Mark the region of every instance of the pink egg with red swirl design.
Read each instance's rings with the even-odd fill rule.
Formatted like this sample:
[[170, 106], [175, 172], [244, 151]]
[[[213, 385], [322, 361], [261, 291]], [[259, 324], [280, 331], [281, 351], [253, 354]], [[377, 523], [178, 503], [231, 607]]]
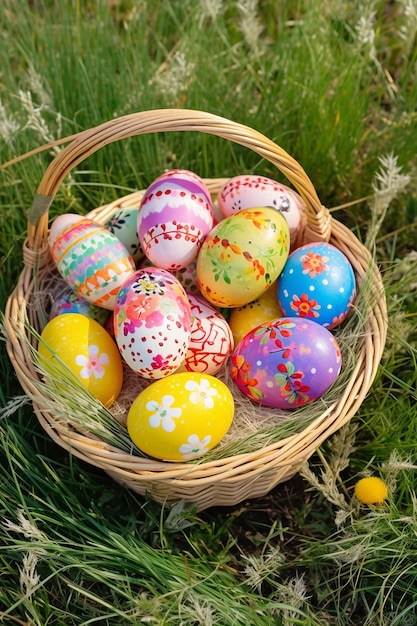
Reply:
[[228, 323], [222, 314], [212, 306], [201, 296], [188, 294], [193, 318], [192, 323], [189, 347], [183, 363], [180, 370], [199, 372], [214, 375], [220, 370], [234, 349], [234, 342], [232, 333]]
[[287, 186], [265, 176], [245, 174], [232, 177], [220, 190], [217, 197], [219, 208], [225, 218], [247, 208], [260, 207], [270, 207], [280, 211], [285, 218], [289, 227], [291, 244], [295, 241], [300, 225], [304, 205], [300, 195]]
[[340, 348], [335, 338], [330, 331], [313, 321], [296, 317], [283, 317], [262, 324], [250, 331], [236, 347], [231, 360], [231, 371], [233, 380], [244, 394], [257, 403], [270, 407], [284, 409], [293, 409], [308, 404], [322, 396], [335, 381], [340, 372], [342, 361]]
[[184, 289], [178, 280], [170, 272], [157, 268], [152, 267], [138, 270], [124, 283], [118, 294], [114, 311], [113, 321], [115, 338], [123, 359], [131, 369], [141, 376], [148, 379], [158, 379], [172, 374], [181, 365], [188, 350], [191, 331], [191, 307]]
[[215, 221], [210, 193], [203, 180], [196, 174], [187, 170], [170, 170], [157, 178], [148, 188], [144, 194], [138, 216], [138, 237], [144, 253], [154, 266], [171, 271], [176, 271], [188, 266], [197, 256], [199, 250], [206, 236], [213, 227]]

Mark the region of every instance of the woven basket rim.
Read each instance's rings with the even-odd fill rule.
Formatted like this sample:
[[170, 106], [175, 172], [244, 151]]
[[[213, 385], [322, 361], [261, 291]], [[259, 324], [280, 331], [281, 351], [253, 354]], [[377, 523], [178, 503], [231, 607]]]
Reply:
[[[208, 113], [197, 111], [168, 109], [137, 113], [115, 119], [71, 137], [71, 142], [50, 163], [38, 187], [28, 221], [28, 235], [24, 248], [24, 265], [17, 284], [6, 304], [5, 321], [8, 353], [23, 389], [31, 399], [41, 425], [57, 443], [79, 457], [103, 469], [124, 485], [141, 493], [147, 493], [160, 502], [177, 500], [182, 497], [193, 501], [200, 510], [208, 506], [233, 504], [253, 494], [267, 493], [278, 482], [289, 479], [325, 440], [351, 419], [358, 410], [374, 379], [381, 359], [386, 337], [387, 317], [384, 288], [380, 274], [371, 254], [348, 228], [339, 222], [321, 205], [311, 181], [297, 162], [273, 142], [252, 129]], [[73, 430], [45, 411], [33, 381], [37, 374], [21, 337], [25, 330], [29, 301], [36, 287], [34, 276], [48, 265], [48, 210], [58, 188], [69, 171], [96, 150], [114, 141], [135, 135], [164, 130], [194, 130], [210, 133], [249, 147], [278, 167], [294, 185], [306, 204], [306, 222], [302, 231], [300, 244], [312, 241], [329, 241], [344, 252], [353, 265], [359, 286], [367, 275], [370, 280], [372, 301], [356, 366], [341, 397], [302, 431], [258, 450], [221, 459], [189, 463], [170, 463], [136, 457]], [[143, 192], [138, 190], [94, 210], [88, 215], [103, 221], [118, 209], [131, 206]], [[227, 178], [204, 179], [211, 191], [218, 190]]]

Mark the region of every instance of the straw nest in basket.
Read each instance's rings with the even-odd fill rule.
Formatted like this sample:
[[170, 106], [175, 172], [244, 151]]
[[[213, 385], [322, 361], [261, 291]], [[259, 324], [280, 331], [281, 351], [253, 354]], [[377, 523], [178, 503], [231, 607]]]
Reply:
[[[264, 495], [276, 485], [292, 477], [323, 441], [348, 421], [357, 411], [372, 385], [384, 347], [387, 323], [384, 291], [380, 275], [370, 253], [346, 227], [334, 219], [320, 203], [310, 180], [297, 162], [278, 146], [254, 130], [223, 118], [202, 112], [183, 110], [159, 110], [138, 113], [116, 119], [63, 140], [71, 142], [50, 163], [39, 186], [28, 220], [28, 236], [24, 248], [24, 266], [18, 282], [7, 303], [5, 318], [8, 352], [22, 387], [31, 399], [40, 423], [53, 440], [71, 453], [104, 470], [122, 484], [139, 493], [148, 495], [159, 502], [171, 504], [181, 499], [194, 503], [199, 510], [215, 505], [232, 505], [244, 499]], [[111, 142], [140, 134], [160, 131], [195, 131], [209, 133], [250, 148], [268, 160], [283, 172], [301, 196], [305, 204], [305, 217], [297, 244], [324, 241], [331, 243], [345, 254], [354, 269], [358, 292], [353, 312], [335, 334], [343, 355], [343, 370], [335, 383], [321, 399], [290, 412], [257, 406], [235, 389], [226, 366], [218, 375], [234, 393], [235, 415], [232, 426], [226, 436], [217, 447], [196, 461], [169, 463], [146, 457], [132, 443], [126, 432], [126, 416], [132, 401], [149, 382], [139, 378], [126, 367], [122, 392], [114, 405], [108, 410], [70, 377], [62, 385], [62, 378], [49, 374], [47, 383], [37, 356], [37, 343], [55, 294], [62, 285], [50, 256], [48, 244], [48, 209], [63, 179], [78, 164], [96, 150]], [[91, 212], [89, 216], [104, 225], [118, 209], [138, 206], [143, 192], [137, 192]], [[213, 196], [220, 190], [226, 179], [205, 180]]]

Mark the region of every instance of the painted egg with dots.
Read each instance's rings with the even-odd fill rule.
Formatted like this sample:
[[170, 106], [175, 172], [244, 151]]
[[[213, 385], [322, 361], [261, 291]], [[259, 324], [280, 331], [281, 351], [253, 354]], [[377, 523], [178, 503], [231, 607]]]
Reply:
[[200, 291], [198, 285], [196, 270], [196, 259], [184, 268], [183, 268], [175, 272], [174, 274], [184, 287], [187, 293], [197, 295], [201, 292]]
[[278, 300], [284, 315], [292, 315], [307, 319], [311, 319], [329, 329], [333, 329], [342, 323], [351, 310], [356, 297], [356, 282], [353, 268], [345, 254], [331, 244], [318, 242], [304, 245], [290, 254], [283, 271], [278, 281]]
[[301, 222], [304, 204], [300, 195], [287, 186], [268, 177], [251, 174], [233, 176], [218, 193], [217, 198], [219, 208], [224, 217], [228, 216], [248, 208], [266, 206], [274, 208], [282, 213], [288, 223], [290, 234], [291, 242], [296, 238]]
[[233, 336], [228, 323], [222, 314], [201, 297], [188, 294], [188, 298], [191, 306], [192, 320], [191, 333], [189, 347], [184, 360], [179, 370], [194, 371], [214, 375], [221, 369], [233, 350], [234, 346]]
[[125, 282], [118, 294], [113, 316], [113, 329], [118, 347], [124, 360], [131, 369], [141, 376], [148, 379], [157, 379], [173, 374], [183, 361], [189, 346], [191, 330], [191, 307], [185, 291], [179, 281], [169, 272], [163, 269], [150, 267], [138, 270]]
[[198, 255], [196, 268], [198, 284], [202, 295], [214, 306], [228, 308], [239, 307], [257, 298], [268, 289], [280, 274], [287, 259], [289, 251], [289, 231], [287, 223], [281, 213], [272, 208], [263, 207], [243, 210], [226, 218], [216, 225], [206, 238]]
[[196, 174], [187, 170], [172, 170], [157, 178], [147, 189], [142, 200], [138, 216], [138, 236], [144, 253], [154, 266], [171, 271], [176, 271], [187, 266], [195, 259], [206, 236], [214, 226], [214, 217], [211, 197], [208, 189], [203, 180]]
[[40, 362], [47, 372], [58, 374], [65, 384], [71, 371], [89, 392], [106, 406], [110, 406], [117, 398], [121, 390], [123, 379], [123, 368], [121, 356], [114, 341], [108, 333], [97, 321], [78, 313], [64, 313], [53, 318], [47, 323], [42, 332], [38, 347]]
[[91, 219], [72, 214], [64, 214], [56, 218], [52, 224], [49, 236], [49, 243], [52, 257], [61, 276], [78, 295], [92, 304], [109, 310], [113, 310], [118, 292], [121, 285], [135, 270], [135, 263], [125, 247], [116, 236], [103, 226]]
[[143, 258], [144, 254], [139, 241], [137, 230], [137, 226], [139, 207], [134, 207], [130, 208], [122, 208], [116, 211], [105, 224], [105, 227], [121, 241], [132, 257], [136, 264]]
[[127, 427], [130, 438], [145, 454], [161, 460], [186, 462], [200, 457], [216, 446], [224, 437], [232, 424], [234, 412], [234, 402], [232, 394], [226, 385], [216, 377], [196, 372], [180, 372], [154, 382], [142, 391], [132, 404], [128, 414]]
[[247, 333], [262, 323], [276, 319], [282, 316], [282, 312], [279, 306], [277, 298], [277, 286], [275, 281], [267, 291], [258, 298], [247, 304], [240, 307], [235, 308], [231, 310], [229, 318], [229, 325], [233, 335], [235, 345], [237, 346]]
[[284, 317], [261, 325], [249, 332], [235, 349], [231, 361], [231, 372], [232, 378], [241, 392], [255, 402], [268, 407], [284, 409], [295, 409], [310, 403], [324, 395], [335, 381], [340, 373], [342, 362], [340, 347], [332, 333], [315, 322], [297, 317]]

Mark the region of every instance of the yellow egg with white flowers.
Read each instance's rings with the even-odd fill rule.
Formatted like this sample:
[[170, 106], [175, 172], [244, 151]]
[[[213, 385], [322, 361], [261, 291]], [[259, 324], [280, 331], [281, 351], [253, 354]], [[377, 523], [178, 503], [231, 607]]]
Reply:
[[67, 313], [56, 316], [48, 322], [41, 334], [38, 349], [40, 365], [48, 372], [53, 373], [59, 373], [64, 384], [71, 371], [90, 393], [106, 406], [111, 406], [120, 393], [123, 380], [123, 371], [122, 358], [114, 341], [108, 332], [95, 320], [78, 313]]
[[220, 380], [213, 376], [196, 372], [180, 372], [155, 381], [142, 391], [132, 404], [128, 414], [127, 425], [129, 436], [139, 449], [149, 456], [166, 461], [188, 461], [200, 457], [216, 446], [226, 434], [232, 423], [234, 411], [234, 399], [228, 387]]

